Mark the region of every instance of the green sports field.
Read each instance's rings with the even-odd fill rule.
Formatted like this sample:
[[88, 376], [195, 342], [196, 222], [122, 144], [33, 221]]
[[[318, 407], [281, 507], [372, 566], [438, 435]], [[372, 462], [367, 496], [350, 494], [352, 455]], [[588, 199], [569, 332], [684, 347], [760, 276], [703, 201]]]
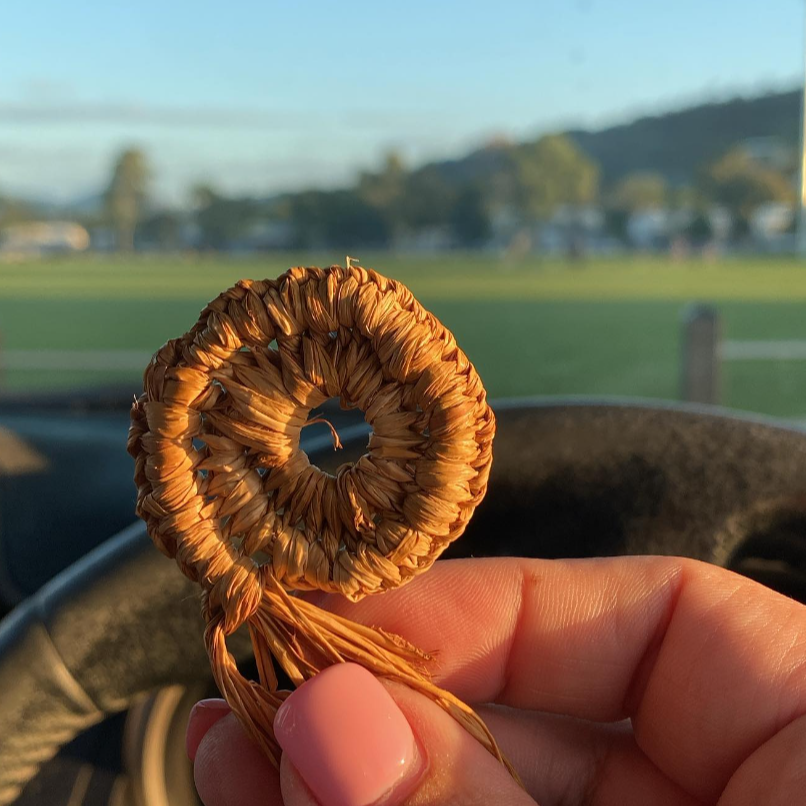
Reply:
[[[363, 255], [363, 263], [406, 282], [421, 301], [448, 325], [480, 371], [492, 397], [531, 395], [614, 395], [674, 399], [678, 398], [680, 317], [688, 302], [710, 302], [720, 310], [726, 339], [806, 340], [806, 264], [778, 258], [708, 262], [638, 258], [598, 260], [575, 265], [559, 260], [508, 261], [488, 256], [451, 256], [434, 259]], [[275, 276], [290, 265], [339, 261], [344, 256], [295, 254], [256, 259], [212, 258], [122, 258], [94, 256], [0, 265], [0, 385], [7, 390], [119, 383], [138, 385], [137, 352], [147, 353], [189, 327], [206, 301], [238, 278]], [[723, 373], [723, 403], [734, 408], [795, 417], [806, 417], [806, 361], [741, 361], [726, 363]], [[89, 351], [103, 351], [103, 372], [76, 368], [76, 350], [91, 362]], [[25, 366], [30, 349], [40, 351], [55, 367], [33, 368]], [[122, 368], [116, 368], [114, 351], [121, 351]], [[61, 368], [59, 353], [71, 358]]]

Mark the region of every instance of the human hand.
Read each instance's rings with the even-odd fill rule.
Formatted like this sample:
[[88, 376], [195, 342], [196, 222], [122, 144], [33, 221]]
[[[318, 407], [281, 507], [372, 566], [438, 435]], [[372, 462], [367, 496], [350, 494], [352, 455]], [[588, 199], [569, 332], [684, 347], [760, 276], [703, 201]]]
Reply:
[[248, 738], [222, 701], [208, 701], [195, 709], [188, 728], [188, 750], [195, 763], [196, 784], [205, 806], [333, 806], [481, 804], [592, 804], [596, 806], [793, 804], [803, 802], [806, 789], [806, 608], [745, 578], [711, 565], [676, 558], [632, 557], [565, 561], [509, 559], [446, 561], [403, 588], [353, 605], [338, 597], [323, 597], [317, 603], [349, 618], [395, 631], [425, 650], [438, 650], [432, 667], [435, 682], [476, 707], [524, 781], [524, 793], [501, 765], [435, 703], [401, 685], [376, 681], [356, 666], [330, 667], [290, 696], [274, 725], [284, 751], [279, 774]]

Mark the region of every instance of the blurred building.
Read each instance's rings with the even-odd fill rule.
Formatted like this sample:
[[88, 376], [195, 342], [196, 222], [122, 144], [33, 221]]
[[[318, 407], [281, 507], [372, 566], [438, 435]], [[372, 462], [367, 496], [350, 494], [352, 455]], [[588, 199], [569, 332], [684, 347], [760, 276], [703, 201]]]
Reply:
[[422, 227], [415, 231], [404, 233], [396, 238], [394, 244], [394, 249], [404, 253], [421, 254], [441, 253], [456, 247], [456, 240], [447, 226], [432, 225], [434, 226]]
[[769, 253], [794, 253], [797, 246], [795, 232], [795, 209], [792, 204], [771, 202], [760, 205], [753, 213], [749, 222], [749, 229], [755, 249]]
[[545, 254], [564, 254], [568, 255], [597, 254], [610, 254], [617, 248], [617, 242], [605, 231], [605, 217], [603, 211], [597, 207], [589, 205], [582, 206], [562, 205], [549, 220], [537, 227], [532, 240], [535, 250]]
[[753, 213], [749, 223], [751, 234], [755, 237], [761, 239], [770, 239], [787, 232], [794, 225], [795, 210], [793, 205], [785, 203], [771, 202], [760, 205]]
[[636, 211], [629, 216], [626, 227], [626, 233], [631, 245], [638, 249], [645, 250], [650, 250], [662, 248], [666, 245], [672, 228], [672, 215], [669, 210], [658, 208]]
[[[296, 234], [290, 222], [270, 219], [264, 219], [253, 223], [245, 229], [242, 235], [233, 241], [229, 246], [229, 251], [246, 254], [265, 251], [289, 249], [294, 247]], [[195, 234], [196, 243], [201, 236], [198, 230]], [[193, 241], [186, 238], [185, 243], [193, 243]]]
[[73, 222], [59, 221], [51, 222], [29, 222], [10, 225], [0, 231], [0, 253], [26, 256], [46, 254], [72, 253], [86, 250], [90, 244], [89, 232], [81, 225]]

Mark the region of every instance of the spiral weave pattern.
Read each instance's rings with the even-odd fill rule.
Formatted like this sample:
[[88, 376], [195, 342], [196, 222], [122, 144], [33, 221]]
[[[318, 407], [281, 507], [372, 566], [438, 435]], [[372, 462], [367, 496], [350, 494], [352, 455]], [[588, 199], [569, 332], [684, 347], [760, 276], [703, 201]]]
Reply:
[[[158, 548], [176, 560], [186, 575], [200, 582], [229, 617], [231, 631], [253, 613], [260, 598], [260, 564], [288, 589], [338, 592], [352, 599], [398, 586], [429, 567], [446, 546], [461, 533], [485, 492], [491, 460], [494, 418], [478, 375], [449, 332], [418, 303], [404, 285], [353, 265], [349, 268], [294, 268], [275, 281], [241, 282], [210, 303], [191, 332], [167, 344], [154, 356], [145, 374], [145, 393], [135, 405], [129, 446], [136, 460], [137, 508]], [[361, 409], [373, 431], [365, 456], [331, 476], [312, 465], [298, 443], [311, 409], [336, 396], [344, 407]]]
[[[255, 737], [271, 755], [275, 752], [270, 719], [259, 715], [279, 706], [272, 656], [297, 683], [329, 663], [352, 659], [425, 691], [469, 726], [500, 757], [492, 738], [471, 710], [429, 683], [415, 668], [426, 656], [397, 637], [329, 617], [287, 592], [317, 590], [340, 593], [352, 600], [397, 587], [429, 568], [450, 542], [460, 536], [486, 491], [496, 424], [479, 377], [449, 331], [415, 300], [405, 285], [349, 263], [346, 268], [293, 268], [276, 280], [241, 281], [208, 304], [189, 333], [164, 345], [154, 356], [144, 375], [144, 394], [134, 403], [128, 448], [134, 459], [138, 509], [155, 544], [204, 590], [207, 645], [218, 685]], [[367, 451], [357, 462], [342, 465], [333, 476], [312, 465], [299, 444], [301, 428], [322, 418], [310, 418], [310, 411], [333, 397], [346, 409], [361, 409], [372, 429]], [[249, 625], [261, 679], [259, 684], [240, 678], [224, 639], [245, 622]]]

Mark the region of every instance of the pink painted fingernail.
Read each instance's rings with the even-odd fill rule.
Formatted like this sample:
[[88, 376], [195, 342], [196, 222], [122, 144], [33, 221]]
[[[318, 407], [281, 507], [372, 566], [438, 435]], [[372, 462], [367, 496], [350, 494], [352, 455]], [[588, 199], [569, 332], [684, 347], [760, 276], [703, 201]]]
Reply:
[[208, 699], [200, 701], [194, 705], [189, 716], [186, 734], [186, 748], [187, 754], [191, 761], [195, 761], [196, 752], [204, 736], [217, 721], [230, 713], [231, 709], [224, 699]]
[[363, 667], [353, 664], [337, 664], [326, 669], [293, 692], [278, 710], [274, 723], [275, 735], [282, 748], [322, 806], [370, 806], [386, 795], [384, 805], [393, 806], [410, 793], [412, 780], [421, 766], [420, 757], [412, 731], [403, 714], [381, 683]]

